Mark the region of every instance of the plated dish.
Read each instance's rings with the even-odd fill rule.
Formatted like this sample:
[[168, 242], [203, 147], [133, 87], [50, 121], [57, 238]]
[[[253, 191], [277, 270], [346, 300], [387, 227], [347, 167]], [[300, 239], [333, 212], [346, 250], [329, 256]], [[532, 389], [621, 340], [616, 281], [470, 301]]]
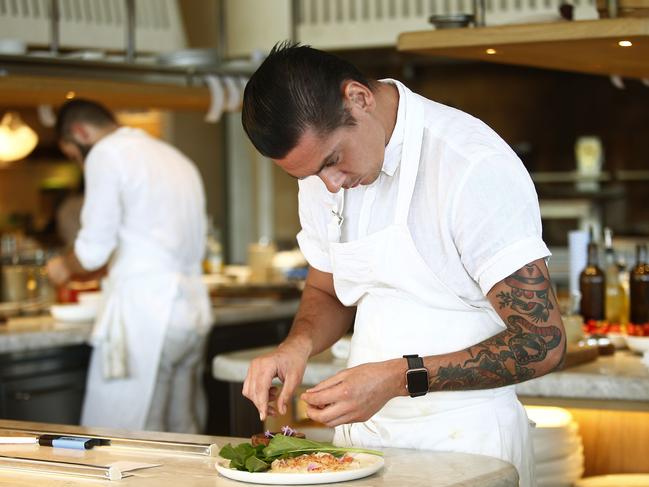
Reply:
[[366, 477], [378, 471], [385, 464], [380, 451], [351, 447], [342, 447], [306, 439], [302, 434], [285, 425], [281, 432], [273, 433], [269, 431], [254, 435], [251, 440], [234, 446], [229, 443], [220, 449], [216, 469], [221, 475], [234, 480], [259, 484], [284, 485], [317, 484], [346, 481]]
[[234, 480], [257, 484], [284, 485], [298, 485], [331, 483], [359, 479], [372, 475], [381, 469], [385, 463], [383, 457], [365, 453], [354, 453], [349, 454], [357, 463], [356, 467], [345, 470], [326, 472], [293, 473], [268, 471], [264, 472], [250, 472], [233, 469], [228, 466], [230, 461], [226, 459], [220, 458], [216, 465], [216, 469], [221, 475]]

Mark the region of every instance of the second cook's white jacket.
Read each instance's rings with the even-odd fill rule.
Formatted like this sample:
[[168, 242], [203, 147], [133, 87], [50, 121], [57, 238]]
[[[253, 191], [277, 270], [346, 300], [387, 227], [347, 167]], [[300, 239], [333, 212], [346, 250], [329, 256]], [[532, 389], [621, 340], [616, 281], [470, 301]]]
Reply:
[[188, 317], [183, 326], [206, 333], [210, 323], [210, 311], [207, 293], [201, 279], [201, 263], [205, 247], [206, 222], [204, 190], [198, 171], [192, 162], [170, 145], [153, 138], [140, 130], [123, 127], [100, 140], [89, 153], [84, 166], [86, 194], [81, 217], [82, 225], [75, 244], [75, 252], [83, 267], [89, 270], [99, 268], [112, 258], [105, 286], [105, 303], [95, 325], [93, 336], [94, 351], [91, 362], [81, 423], [90, 426], [106, 426], [142, 430], [148, 413], [164, 339], [175, 306], [180, 299], [189, 302], [189, 308], [201, 311]]

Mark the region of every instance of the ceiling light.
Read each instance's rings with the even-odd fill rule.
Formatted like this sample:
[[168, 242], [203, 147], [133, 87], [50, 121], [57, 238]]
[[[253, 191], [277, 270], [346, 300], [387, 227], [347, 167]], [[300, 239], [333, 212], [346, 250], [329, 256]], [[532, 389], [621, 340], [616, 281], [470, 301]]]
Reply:
[[631, 41], [625, 40], [623, 40], [618, 42], [618, 45], [622, 47], [629, 47], [633, 45]]
[[23, 122], [17, 112], [7, 112], [0, 122], [0, 165], [22, 159], [32, 152], [38, 142], [38, 136], [28, 125]]
[[70, 91], [66, 93], [65, 98], [69, 100], [74, 98], [76, 95], [76, 93], [74, 91]]
[[486, 54], [491, 55], [496, 54], [497, 51], [496, 50], [492, 48], [489, 48], [485, 50]]

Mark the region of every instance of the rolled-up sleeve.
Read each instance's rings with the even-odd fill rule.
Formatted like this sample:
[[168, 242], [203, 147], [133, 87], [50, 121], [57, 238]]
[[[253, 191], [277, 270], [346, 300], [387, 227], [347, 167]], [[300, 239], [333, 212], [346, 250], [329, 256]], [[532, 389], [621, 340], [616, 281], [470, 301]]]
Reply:
[[117, 165], [118, 161], [112, 156], [108, 148], [95, 147], [90, 153], [86, 161], [84, 169], [85, 186], [85, 197], [81, 215], [81, 227], [74, 246], [75, 253], [82, 266], [89, 271], [95, 270], [106, 264], [117, 244], [118, 232], [122, 214], [119, 180], [120, 176]]
[[497, 156], [486, 158], [474, 164], [458, 196], [455, 208], [454, 238], [464, 266], [486, 295], [495, 284], [530, 262], [542, 258], [548, 258], [550, 252], [543, 240], [538, 198], [531, 179], [524, 167], [514, 156]]

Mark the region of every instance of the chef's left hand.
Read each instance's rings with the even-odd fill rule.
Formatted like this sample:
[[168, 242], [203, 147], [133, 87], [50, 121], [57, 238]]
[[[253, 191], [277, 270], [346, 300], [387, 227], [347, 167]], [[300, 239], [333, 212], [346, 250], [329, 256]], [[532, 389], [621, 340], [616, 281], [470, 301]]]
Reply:
[[[405, 377], [406, 365], [405, 361], [397, 359], [383, 362], [369, 363], [346, 369], [329, 378], [302, 394], [300, 398], [307, 403], [307, 415], [311, 419], [331, 427], [341, 424], [366, 421], [376, 413], [388, 400], [399, 395], [405, 395], [405, 380], [400, 380]], [[403, 392], [400, 390], [403, 384]]]
[[60, 286], [68, 282], [70, 278], [70, 272], [66, 264], [63, 256], [56, 256], [48, 261], [46, 267], [49, 278], [52, 283], [57, 286]]

